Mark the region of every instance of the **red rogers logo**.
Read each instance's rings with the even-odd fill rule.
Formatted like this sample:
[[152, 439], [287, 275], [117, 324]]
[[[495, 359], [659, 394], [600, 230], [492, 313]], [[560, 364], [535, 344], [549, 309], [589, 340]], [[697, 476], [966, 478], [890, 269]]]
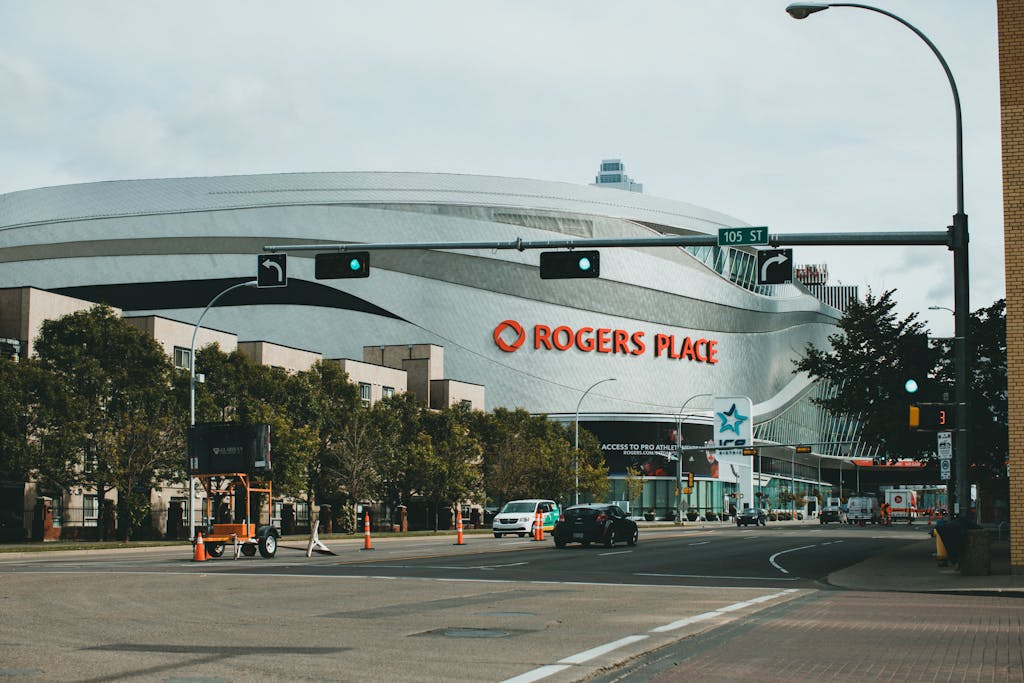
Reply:
[[[571, 349], [587, 353], [613, 354], [632, 356], [652, 355], [657, 358], [694, 362], [714, 365], [718, 363], [718, 340], [658, 333], [649, 339], [644, 331], [631, 331], [609, 328], [597, 328], [586, 326], [575, 329], [562, 325], [554, 327], [542, 324], [532, 326], [532, 345], [536, 351], [567, 351]], [[515, 352], [524, 344], [527, 336], [523, 326], [517, 321], [509, 319], [501, 322], [494, 328], [493, 339], [500, 350], [507, 353]], [[514, 341], [506, 341], [505, 329], [511, 329], [515, 335]]]
[[[509, 353], [516, 351], [525, 342], [525, 333], [521, 324], [514, 320], [505, 320], [496, 326], [493, 335], [494, 343], [503, 351]], [[507, 343], [502, 337], [505, 329], [512, 329], [517, 337], [511, 343]]]

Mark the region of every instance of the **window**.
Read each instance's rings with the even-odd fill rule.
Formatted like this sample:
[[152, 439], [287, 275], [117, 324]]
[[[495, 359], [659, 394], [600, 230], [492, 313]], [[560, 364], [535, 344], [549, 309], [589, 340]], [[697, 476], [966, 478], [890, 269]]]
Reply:
[[98, 457], [94, 446], [87, 446], [83, 461], [83, 468], [85, 473], [90, 473], [96, 471], [98, 464]]
[[371, 385], [367, 383], [359, 383], [360, 398], [364, 407], [369, 407], [371, 398]]
[[466, 399], [462, 399], [459, 403], [460, 406], [466, 408], [472, 408], [472, 403], [470, 400]]
[[88, 494], [83, 496], [83, 526], [88, 527], [93, 527], [97, 526], [99, 511], [98, 496], [93, 494]]
[[175, 368], [190, 370], [191, 362], [191, 350], [183, 347], [175, 346], [173, 352], [173, 363]]
[[623, 171], [623, 164], [620, 162], [605, 162], [601, 164], [601, 172], [612, 171]]
[[388, 398], [393, 397], [395, 393], [394, 387], [384, 386], [382, 389], [382, 398]]

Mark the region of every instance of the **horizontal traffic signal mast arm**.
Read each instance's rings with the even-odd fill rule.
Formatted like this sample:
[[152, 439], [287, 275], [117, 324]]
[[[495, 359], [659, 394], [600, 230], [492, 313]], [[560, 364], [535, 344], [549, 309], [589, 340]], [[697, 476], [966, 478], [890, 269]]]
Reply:
[[[488, 242], [433, 242], [294, 244], [264, 246], [263, 250], [269, 252], [326, 251], [356, 251], [441, 249], [458, 250], [486, 249], [491, 250], [513, 250], [523, 251], [531, 249], [620, 247], [695, 246], [718, 246], [718, 235], [681, 235], [654, 237], [571, 239], [561, 240], [523, 240]], [[936, 245], [954, 248], [953, 228], [939, 231], [868, 232], [858, 233], [804, 233], [770, 234], [768, 244], [772, 246], [824, 246], [847, 245], [851, 246], [894, 245]]]

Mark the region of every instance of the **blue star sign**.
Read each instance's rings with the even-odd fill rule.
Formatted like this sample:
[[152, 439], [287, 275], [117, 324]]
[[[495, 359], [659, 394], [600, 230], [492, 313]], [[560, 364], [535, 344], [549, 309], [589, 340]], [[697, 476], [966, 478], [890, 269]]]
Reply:
[[735, 434], [740, 435], [740, 425], [744, 422], [749, 419], [749, 416], [744, 416], [740, 414], [734, 402], [728, 411], [716, 413], [722, 422], [720, 428], [720, 432], [733, 431]]

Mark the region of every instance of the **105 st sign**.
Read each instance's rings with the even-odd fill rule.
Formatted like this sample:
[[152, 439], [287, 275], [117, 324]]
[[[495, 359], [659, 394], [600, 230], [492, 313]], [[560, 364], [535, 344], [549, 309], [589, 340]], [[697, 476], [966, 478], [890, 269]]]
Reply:
[[768, 245], [768, 229], [765, 225], [760, 227], [746, 227], [720, 228], [718, 231], [718, 246], [727, 246]]

